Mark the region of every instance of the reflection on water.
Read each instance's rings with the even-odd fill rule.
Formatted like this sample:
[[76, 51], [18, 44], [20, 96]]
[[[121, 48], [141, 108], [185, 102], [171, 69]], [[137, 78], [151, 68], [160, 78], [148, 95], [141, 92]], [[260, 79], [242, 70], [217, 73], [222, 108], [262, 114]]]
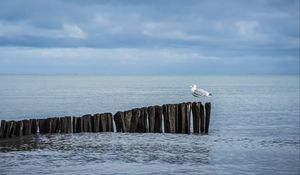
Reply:
[[[300, 169], [296, 166], [297, 159], [289, 161], [282, 161], [282, 157], [290, 157], [295, 151], [299, 150], [299, 139], [296, 138], [292, 140], [277, 138], [261, 139], [254, 137], [233, 137], [229, 135], [217, 135], [214, 130], [208, 135], [163, 134], [143, 133], [90, 133], [68, 134], [38, 135], [0, 141], [0, 165], [3, 173], [8, 172], [15, 174], [23, 173], [24, 170], [30, 169], [30, 173], [57, 174], [94, 174], [96, 173], [105, 174], [193, 174], [198, 173], [211, 174], [228, 172], [227, 168], [231, 168], [229, 172], [250, 174], [256, 171], [254, 167], [250, 167], [256, 164], [265, 167], [255, 173], [261, 173], [276, 172], [283, 171], [283, 174], [289, 173], [294, 174]], [[280, 163], [281, 167], [271, 165]], [[274, 153], [278, 153], [277, 157], [273, 155]], [[43, 166], [42, 170], [39, 166]]]
[[37, 151], [50, 152], [67, 152], [73, 155], [81, 156], [88, 161], [94, 160], [102, 162], [115, 161], [120, 161], [130, 163], [146, 163], [157, 162], [173, 164], [181, 164], [185, 163], [200, 164], [205, 164], [209, 163], [209, 146], [203, 142], [198, 143], [197, 139], [201, 139], [202, 136], [198, 135], [168, 134], [133, 134], [125, 133], [127, 134], [115, 133], [82, 133], [78, 134], [67, 134], [41, 135], [28, 137], [24, 137], [20, 139], [13, 139], [0, 142], [0, 152], [26, 151], [39, 152]]

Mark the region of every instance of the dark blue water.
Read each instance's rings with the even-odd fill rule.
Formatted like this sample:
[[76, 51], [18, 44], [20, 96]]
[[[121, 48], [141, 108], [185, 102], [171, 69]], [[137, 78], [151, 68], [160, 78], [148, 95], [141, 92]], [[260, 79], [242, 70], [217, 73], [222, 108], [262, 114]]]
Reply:
[[210, 131], [209, 135], [159, 134], [88, 133], [44, 135], [24, 137], [19, 139], [0, 141], [0, 174], [299, 174], [299, 153], [300, 149], [299, 128], [299, 76], [118, 76], [0, 76], [0, 119], [10, 119], [37, 118], [71, 115], [80, 116], [87, 113], [112, 112], [156, 104], [175, 103], [196, 100], [191, 96], [189, 86], [194, 83], [213, 93], [213, 98], [200, 100], [212, 102], [212, 113]]

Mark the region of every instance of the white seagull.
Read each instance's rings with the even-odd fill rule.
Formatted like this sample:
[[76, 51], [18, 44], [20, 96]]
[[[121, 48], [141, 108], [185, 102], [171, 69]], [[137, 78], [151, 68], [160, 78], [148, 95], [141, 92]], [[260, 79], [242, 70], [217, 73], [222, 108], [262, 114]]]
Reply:
[[203, 89], [197, 89], [197, 86], [195, 85], [190, 86], [191, 88], [192, 94], [193, 96], [198, 98], [203, 97], [212, 97], [212, 94], [208, 92]]

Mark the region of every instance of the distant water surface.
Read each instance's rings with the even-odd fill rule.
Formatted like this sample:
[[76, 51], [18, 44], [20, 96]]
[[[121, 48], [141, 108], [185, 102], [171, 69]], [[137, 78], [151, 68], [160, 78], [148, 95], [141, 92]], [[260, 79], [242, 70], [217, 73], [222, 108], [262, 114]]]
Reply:
[[191, 96], [189, 86], [194, 83], [213, 93], [213, 98], [200, 100], [212, 102], [212, 113], [210, 131], [209, 135], [159, 134], [98, 133], [62, 134], [32, 136], [9, 140], [0, 140], [0, 174], [299, 174], [299, 153], [300, 149], [299, 132], [299, 76], [59, 76], [1, 75], [0, 80], [0, 119], [11, 120], [17, 120], [27, 118], [36, 118], [57, 117], [70, 115], [75, 116], [80, 116], [84, 114], [102, 112], [113, 112], [157, 104], [186, 102], [196, 100]]

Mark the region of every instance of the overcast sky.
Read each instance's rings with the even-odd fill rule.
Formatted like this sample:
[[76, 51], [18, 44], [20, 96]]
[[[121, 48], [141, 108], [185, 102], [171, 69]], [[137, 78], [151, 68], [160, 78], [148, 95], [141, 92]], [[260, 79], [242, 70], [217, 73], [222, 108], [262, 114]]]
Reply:
[[198, 74], [295, 74], [299, 73], [299, 0], [293, 0], [194, 0], [76, 0], [0, 0], [0, 73], [27, 74], [37, 73], [42, 74], [171, 74], [177, 75]]

